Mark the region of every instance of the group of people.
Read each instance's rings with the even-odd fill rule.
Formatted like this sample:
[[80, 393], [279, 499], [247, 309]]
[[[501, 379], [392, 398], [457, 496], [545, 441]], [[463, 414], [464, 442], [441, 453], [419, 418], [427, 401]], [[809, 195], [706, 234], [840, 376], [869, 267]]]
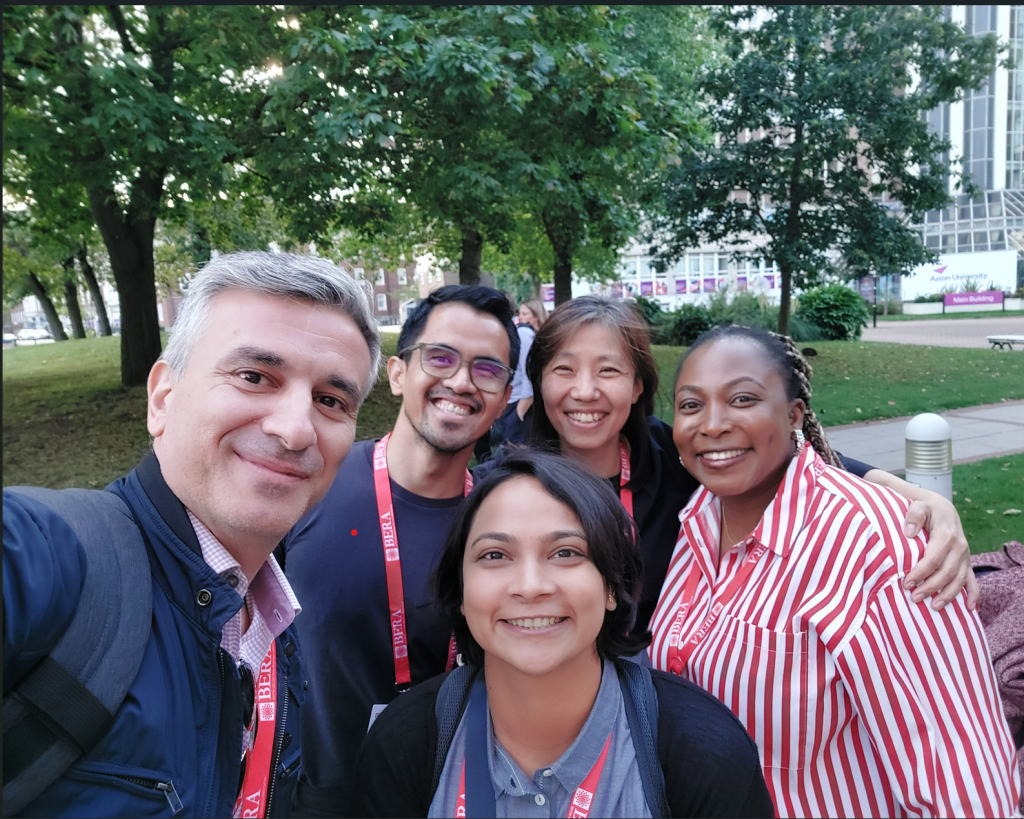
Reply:
[[[520, 307], [518, 328], [506, 296], [483, 286], [443, 286], [412, 308], [384, 371], [401, 405], [393, 430], [379, 440], [353, 443], [356, 414], [379, 372], [380, 338], [357, 283], [322, 259], [252, 253], [218, 256], [190, 285], [167, 349], [150, 376], [148, 423], [154, 450], [127, 478], [107, 488], [123, 499], [146, 540], [153, 581], [153, 630], [138, 674], [106, 735], [24, 810], [26, 815], [229, 815], [375, 816], [1008, 815], [1016, 811], [1021, 783], [976, 607], [978, 591], [955, 509], [940, 497], [830, 450], [811, 407], [810, 368], [788, 338], [744, 327], [715, 328], [689, 348], [670, 387], [674, 424], [653, 416], [659, 374], [642, 316], [628, 303], [583, 296], [546, 315], [537, 302]], [[67, 630], [86, 571], [80, 543], [59, 514], [4, 492], [4, 698]], [[257, 710], [252, 691], [270, 677], [276, 709]], [[274, 739], [269, 755], [256, 754], [261, 732]]]

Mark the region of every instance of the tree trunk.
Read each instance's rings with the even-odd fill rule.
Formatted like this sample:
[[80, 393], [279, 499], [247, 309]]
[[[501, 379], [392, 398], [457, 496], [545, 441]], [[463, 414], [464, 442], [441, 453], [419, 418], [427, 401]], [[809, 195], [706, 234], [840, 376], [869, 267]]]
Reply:
[[561, 253], [556, 247], [555, 251], [554, 274], [554, 294], [556, 307], [572, 299], [571, 291], [572, 273], [572, 254]]
[[64, 341], [68, 339], [58, 315], [57, 311], [47, 291], [35, 273], [30, 272], [28, 276], [28, 283], [33, 296], [40, 301], [47, 319], [52, 337], [58, 341]]
[[788, 335], [788, 327], [790, 316], [792, 269], [787, 266], [780, 266], [781, 288], [780, 307], [777, 333], [784, 335]]
[[121, 373], [123, 386], [145, 385], [150, 370], [161, 352], [155, 281], [153, 243], [156, 215], [130, 224], [110, 190], [96, 186], [89, 189], [90, 206], [108, 252], [119, 298], [121, 318]]
[[462, 253], [459, 263], [459, 280], [461, 285], [472, 285], [479, 284], [483, 242], [482, 235], [475, 229], [464, 225], [461, 229], [462, 239]]
[[95, 272], [88, 260], [87, 249], [83, 243], [78, 252], [79, 267], [84, 278], [96, 311], [97, 323], [97, 334], [101, 336], [111, 336], [112, 332], [101, 288], [96, 277]]
[[86, 335], [78, 294], [77, 286], [74, 280], [74, 257], [69, 257], [62, 264], [65, 273], [64, 284], [64, 292], [68, 313], [72, 328], [72, 334], [75, 339], [84, 339]]

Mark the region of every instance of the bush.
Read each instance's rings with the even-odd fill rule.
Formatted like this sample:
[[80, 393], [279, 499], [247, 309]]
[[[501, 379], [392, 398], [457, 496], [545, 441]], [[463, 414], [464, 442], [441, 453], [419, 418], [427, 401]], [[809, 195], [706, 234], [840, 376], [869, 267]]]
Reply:
[[668, 339], [667, 343], [679, 346], [690, 346], [698, 336], [712, 326], [708, 311], [704, 306], [691, 304], [684, 304], [671, 314], [672, 320], [669, 326]]
[[798, 311], [802, 318], [810, 321], [820, 328], [824, 339], [835, 340], [856, 339], [860, 337], [862, 328], [868, 322], [870, 315], [866, 301], [858, 294], [846, 286], [836, 284], [813, 289], [804, 293], [800, 298]]

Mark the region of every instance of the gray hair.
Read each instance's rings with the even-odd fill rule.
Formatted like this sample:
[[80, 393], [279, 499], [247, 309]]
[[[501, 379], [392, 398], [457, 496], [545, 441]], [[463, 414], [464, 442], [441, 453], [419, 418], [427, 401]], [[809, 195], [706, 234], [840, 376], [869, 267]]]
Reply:
[[253, 251], [231, 253], [216, 257], [198, 272], [188, 286], [166, 348], [161, 357], [169, 366], [176, 379], [181, 377], [196, 343], [209, 326], [211, 301], [223, 291], [238, 290], [300, 300], [313, 304], [338, 308], [354, 321], [367, 343], [371, 360], [370, 374], [361, 399], [365, 399], [378, 378], [381, 360], [381, 335], [369, 309], [369, 289], [366, 282], [358, 281], [331, 262], [320, 258], [294, 254]]

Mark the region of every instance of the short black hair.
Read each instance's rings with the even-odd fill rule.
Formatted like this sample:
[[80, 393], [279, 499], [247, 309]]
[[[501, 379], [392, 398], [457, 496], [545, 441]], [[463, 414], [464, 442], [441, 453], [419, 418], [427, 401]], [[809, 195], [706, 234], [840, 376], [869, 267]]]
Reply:
[[512, 308], [506, 296], [496, 289], [481, 285], [448, 285], [433, 291], [409, 312], [398, 339], [398, 350], [402, 351], [417, 343], [425, 328], [430, 313], [439, 305], [456, 302], [464, 303], [481, 313], [486, 313], [493, 316], [501, 323], [509, 338], [509, 368], [515, 372], [519, 359], [520, 341], [513, 319]]
[[477, 512], [485, 498], [498, 487], [514, 478], [524, 476], [535, 478], [549, 495], [570, 508], [580, 521], [588, 546], [589, 556], [616, 600], [616, 608], [606, 613], [597, 641], [597, 652], [604, 660], [634, 655], [651, 643], [650, 632], [632, 633], [642, 592], [642, 560], [639, 548], [639, 533], [632, 518], [625, 510], [608, 481], [597, 477], [568, 457], [519, 446], [510, 446], [496, 459], [496, 467], [474, 489], [459, 509], [447, 536], [441, 558], [432, 578], [436, 604], [451, 626], [460, 652], [467, 663], [483, 668], [484, 651], [472, 636], [461, 609], [463, 602], [463, 560], [469, 534]]

